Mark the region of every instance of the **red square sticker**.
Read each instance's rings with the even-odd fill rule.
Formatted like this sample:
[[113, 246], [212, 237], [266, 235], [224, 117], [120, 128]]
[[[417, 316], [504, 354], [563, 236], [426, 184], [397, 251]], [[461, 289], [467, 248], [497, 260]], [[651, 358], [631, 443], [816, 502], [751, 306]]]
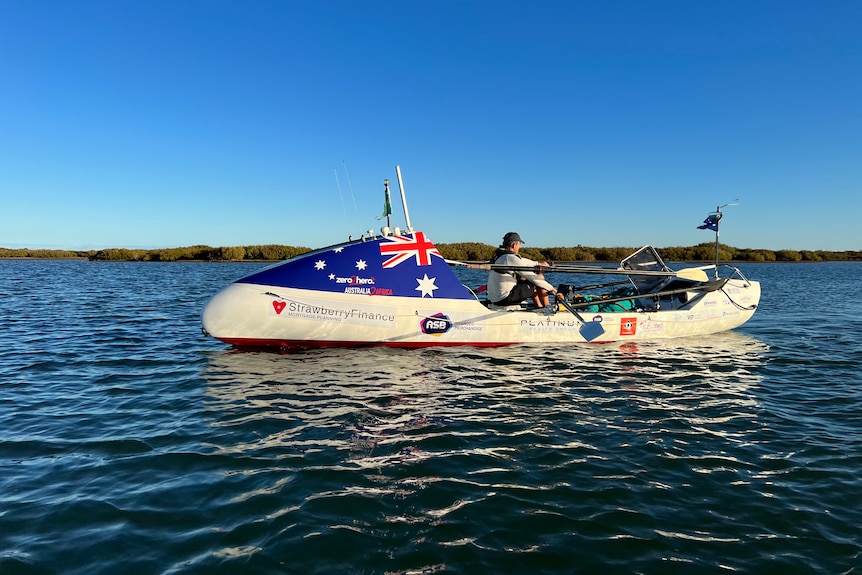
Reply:
[[633, 317], [629, 318], [622, 318], [620, 326], [620, 336], [632, 336], [636, 334], [637, 318]]

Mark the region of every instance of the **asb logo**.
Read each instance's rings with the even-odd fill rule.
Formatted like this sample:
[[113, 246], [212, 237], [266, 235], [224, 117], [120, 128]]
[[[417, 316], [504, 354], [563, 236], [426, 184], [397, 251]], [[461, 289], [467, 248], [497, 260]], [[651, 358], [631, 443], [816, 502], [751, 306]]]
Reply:
[[421, 331], [426, 334], [438, 336], [449, 331], [452, 326], [452, 322], [449, 317], [440, 312], [435, 315], [423, 318], [420, 323]]

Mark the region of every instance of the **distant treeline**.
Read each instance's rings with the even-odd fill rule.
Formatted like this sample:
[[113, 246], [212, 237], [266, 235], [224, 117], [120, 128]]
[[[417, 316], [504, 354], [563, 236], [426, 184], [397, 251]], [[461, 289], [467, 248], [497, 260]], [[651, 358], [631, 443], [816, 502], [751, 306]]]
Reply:
[[[291, 258], [311, 250], [305, 247], [269, 244], [263, 245], [216, 247], [201, 245], [186, 247], [148, 250], [117, 248], [83, 251], [22, 248], [18, 249], [0, 248], [0, 258], [63, 259], [77, 258], [99, 261], [278, 261]], [[740, 248], [719, 244], [719, 261], [777, 262], [862, 261], [862, 251], [788, 250], [775, 250]], [[528, 258], [540, 261], [595, 262], [618, 262], [633, 252], [638, 247], [622, 247], [600, 248], [583, 246], [541, 248], [525, 247], [520, 252]], [[496, 246], [475, 242], [437, 244], [437, 248], [445, 259], [465, 261], [488, 261], [494, 254]], [[712, 261], [715, 256], [715, 244], [710, 242], [688, 247], [672, 247], [658, 248], [660, 255], [667, 261]]]
[[[719, 244], [719, 261], [775, 262], [828, 261], [862, 261], [862, 251], [776, 250], [740, 248]], [[519, 252], [526, 257], [539, 261], [603, 262], [619, 262], [640, 247], [619, 247], [601, 248], [582, 246], [541, 248], [525, 247]], [[468, 243], [437, 244], [438, 249], [445, 258], [454, 260], [471, 261], [488, 261], [495, 253], [495, 247], [484, 243], [466, 242]], [[710, 242], [688, 247], [665, 247], [656, 249], [665, 261], [713, 261], [715, 257], [715, 242]]]
[[175, 248], [156, 249], [152, 250], [117, 248], [83, 251], [38, 249], [18, 249], [0, 248], [0, 258], [27, 258], [58, 259], [81, 258], [93, 261], [241, 261], [281, 261], [309, 251], [311, 248], [270, 244], [264, 245], [220, 247], [215, 248], [203, 245]]

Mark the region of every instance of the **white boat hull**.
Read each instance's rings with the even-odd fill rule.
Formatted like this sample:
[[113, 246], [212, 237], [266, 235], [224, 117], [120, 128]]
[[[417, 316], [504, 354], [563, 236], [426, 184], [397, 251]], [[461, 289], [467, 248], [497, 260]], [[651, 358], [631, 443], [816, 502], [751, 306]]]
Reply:
[[[467, 345], [474, 346], [496, 346], [523, 343], [587, 343], [580, 331], [584, 323], [564, 308], [550, 315], [541, 310], [491, 310], [476, 299], [443, 299], [370, 295], [366, 293], [334, 293], [288, 287], [239, 282], [231, 284], [216, 294], [203, 310], [202, 321], [205, 332], [226, 343], [241, 347], [308, 348], [338, 346], [372, 346], [417, 347]], [[602, 313], [580, 311], [579, 315], [587, 322], [599, 321], [605, 332], [591, 342], [636, 341], [703, 335], [734, 329], [751, 318], [760, 299], [759, 282], [731, 279], [719, 290], [706, 293], [680, 309]]]

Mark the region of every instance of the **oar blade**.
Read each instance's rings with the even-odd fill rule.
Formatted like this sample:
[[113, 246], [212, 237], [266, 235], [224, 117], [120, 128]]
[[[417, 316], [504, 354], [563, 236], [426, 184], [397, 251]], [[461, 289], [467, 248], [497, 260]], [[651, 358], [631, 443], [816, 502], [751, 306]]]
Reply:
[[565, 297], [559, 297], [555, 299], [557, 304], [560, 304], [573, 314], [582, 324], [578, 331], [587, 342], [590, 342], [596, 339], [606, 332], [600, 322], [596, 321], [586, 321], [568, 301], [566, 301]]
[[579, 333], [588, 343], [598, 338], [604, 334], [605, 330], [599, 321], [590, 321], [583, 323], [579, 329]]

